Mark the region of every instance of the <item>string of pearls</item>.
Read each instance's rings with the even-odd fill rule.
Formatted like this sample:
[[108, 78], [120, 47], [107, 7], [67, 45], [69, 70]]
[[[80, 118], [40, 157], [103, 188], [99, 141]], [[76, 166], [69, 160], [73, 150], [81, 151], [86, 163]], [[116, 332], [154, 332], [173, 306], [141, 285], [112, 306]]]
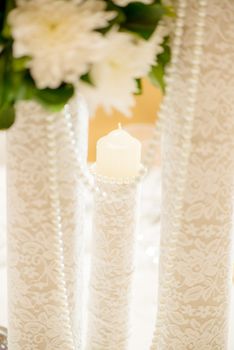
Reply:
[[[174, 205], [175, 209], [174, 218], [174, 225], [173, 240], [177, 241], [177, 239], [181, 224], [181, 220], [183, 213], [183, 205], [185, 188], [187, 177], [188, 165], [190, 157], [192, 145], [193, 128], [194, 124], [195, 110], [197, 97], [199, 78], [200, 78], [201, 62], [203, 51], [204, 35], [206, 14], [207, 0], [198, 0], [197, 20], [195, 24], [194, 39], [194, 46], [192, 56], [193, 57], [191, 66], [190, 77], [188, 80], [187, 96], [187, 104], [184, 113], [181, 117], [183, 118], [183, 129], [181, 139], [180, 157], [176, 182], [177, 193], [176, 193]], [[184, 9], [183, 17], [187, 14], [185, 12], [187, 0], [180, 0], [179, 3], [181, 9], [181, 4]], [[183, 33], [182, 26], [179, 34], [182, 38]]]
[[185, 1], [179, 1], [178, 4], [176, 14], [177, 14], [175, 26], [174, 35], [172, 46], [172, 55], [170, 64], [166, 70], [165, 83], [166, 81], [166, 93], [160, 108], [157, 121], [156, 121], [152, 139], [150, 140], [148, 148], [143, 162], [147, 169], [153, 164], [154, 160], [155, 153], [161, 137], [167, 118], [170, 114], [170, 105], [171, 99], [175, 86], [177, 74], [178, 63], [179, 61], [182, 42], [182, 36], [185, 18], [187, 2]]
[[[191, 66], [191, 70], [190, 77], [188, 81], [188, 95], [187, 106], [182, 117], [184, 122], [182, 134], [182, 139], [180, 151], [180, 159], [178, 167], [178, 172], [176, 182], [177, 193], [175, 194], [173, 220], [173, 225], [174, 229], [171, 233], [166, 248], [169, 253], [164, 260], [164, 264], [163, 279], [165, 284], [171, 280], [171, 274], [174, 270], [174, 259], [177, 256], [174, 254], [177, 250], [179, 235], [181, 227], [183, 211], [184, 197], [186, 185], [188, 166], [191, 152], [194, 120], [195, 114], [195, 109], [201, 65], [201, 61], [203, 50], [204, 35], [207, 3], [207, 0], [198, 0], [197, 4], [198, 8], [194, 34], [194, 45], [192, 54], [193, 60]], [[181, 10], [182, 16], [184, 18], [186, 14], [187, 0], [179, 0], [178, 5]], [[156, 328], [154, 337], [151, 346], [151, 350], [154, 350], [158, 348], [158, 333], [157, 335], [158, 328]], [[183, 31], [182, 20], [181, 22], [181, 30], [177, 34], [182, 37]], [[158, 313], [160, 314], [161, 310], [159, 308]]]
[[62, 226], [61, 209], [59, 195], [58, 178], [57, 171], [56, 142], [55, 119], [55, 115], [51, 115], [46, 118], [47, 141], [48, 155], [48, 161], [49, 181], [51, 208], [52, 223], [53, 223], [55, 230], [55, 247], [54, 253], [56, 254], [57, 262], [57, 267], [56, 271], [58, 275], [59, 283], [58, 288], [58, 292], [63, 305], [63, 314], [61, 314], [61, 320], [64, 320], [64, 325], [63, 330], [65, 331], [67, 348], [69, 350], [75, 350], [73, 338], [69, 308], [65, 274], [64, 253], [63, 239]]
[[[171, 52], [172, 52], [171, 62], [166, 71], [165, 81], [166, 83], [166, 93], [161, 104], [154, 130], [153, 137], [150, 142], [145, 156], [144, 163], [148, 170], [153, 163], [155, 155], [157, 151], [157, 148], [160, 143], [160, 138], [163, 134], [166, 126], [166, 122], [169, 123], [173, 114], [173, 95], [176, 88], [178, 73], [178, 65], [180, 57], [185, 20], [187, 4], [187, 0], [183, 1], [181, 0], [177, 2], [176, 15], [177, 13], [173, 36]], [[153, 260], [157, 260], [158, 254], [155, 250], [154, 246], [150, 246], [147, 250], [146, 254], [149, 255], [149, 250]]]

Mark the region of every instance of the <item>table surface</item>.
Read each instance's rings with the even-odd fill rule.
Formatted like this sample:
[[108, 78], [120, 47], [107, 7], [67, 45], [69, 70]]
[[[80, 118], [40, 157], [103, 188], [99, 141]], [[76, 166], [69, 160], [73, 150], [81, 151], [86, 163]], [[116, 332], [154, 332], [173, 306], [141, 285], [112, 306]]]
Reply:
[[[155, 316], [157, 296], [158, 263], [159, 251], [159, 229], [160, 191], [160, 177], [159, 170], [156, 169], [148, 175], [143, 184], [142, 189], [142, 197], [141, 216], [137, 236], [137, 267], [134, 280], [132, 312], [132, 336], [130, 340], [130, 350], [149, 350], [155, 321]], [[5, 166], [0, 164], [0, 325], [7, 325], [7, 317], [6, 268], [6, 205]], [[232, 310], [232, 314], [230, 338], [230, 349], [234, 349], [234, 304]], [[89, 241], [86, 248], [87, 267], [89, 258]], [[87, 234], [90, 235], [91, 225], [90, 220], [87, 223]], [[91, 213], [91, 203], [90, 198], [87, 198], [87, 207]], [[232, 293], [234, 301], [234, 287]]]

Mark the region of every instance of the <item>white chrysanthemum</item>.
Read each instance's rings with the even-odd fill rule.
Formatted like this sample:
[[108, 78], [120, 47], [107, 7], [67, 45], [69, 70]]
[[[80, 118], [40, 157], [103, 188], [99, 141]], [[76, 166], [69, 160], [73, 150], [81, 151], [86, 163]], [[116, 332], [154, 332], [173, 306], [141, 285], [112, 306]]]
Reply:
[[43, 88], [47, 87], [54, 88], [58, 87], [63, 81], [73, 83], [77, 81], [79, 76], [87, 72], [89, 65], [100, 58], [102, 42], [102, 35], [93, 30], [103, 27], [107, 25], [109, 19], [113, 18], [113, 13], [105, 11], [105, 2], [98, 0], [89, 0], [79, 3], [79, 0], [70, 1], [64, 0], [20, 0], [18, 8], [16, 8], [9, 14], [9, 22], [12, 28], [12, 33], [14, 40], [14, 44], [13, 48], [15, 57], [27, 56], [31, 57], [29, 64], [30, 71], [38, 87]]
[[[116, 5], [121, 6], [123, 7], [128, 5], [129, 3], [136, 2], [136, 0], [113, 0], [113, 1]], [[137, 0], [137, 2], [140, 2], [146, 4], [153, 4], [151, 3], [155, 0]]]
[[108, 113], [113, 107], [120, 111], [126, 115], [130, 115], [130, 110], [134, 105], [135, 100], [133, 95], [137, 90], [137, 85], [135, 79], [146, 76], [149, 71], [151, 66], [155, 63], [156, 55], [162, 51], [161, 45], [166, 31], [160, 26], [149, 41], [138, 38], [129, 34], [113, 31], [109, 32], [106, 37], [106, 45], [103, 53], [103, 57], [101, 61], [94, 64], [90, 72], [94, 86], [81, 82], [79, 88], [87, 100], [92, 112], [101, 104]]

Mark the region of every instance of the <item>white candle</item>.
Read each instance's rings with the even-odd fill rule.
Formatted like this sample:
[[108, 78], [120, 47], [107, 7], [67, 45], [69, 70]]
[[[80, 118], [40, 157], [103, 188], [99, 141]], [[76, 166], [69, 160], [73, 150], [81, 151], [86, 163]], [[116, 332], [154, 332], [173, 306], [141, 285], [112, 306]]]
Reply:
[[97, 174], [110, 177], [117, 179], [129, 177], [133, 177], [137, 175], [139, 171], [141, 162], [141, 145], [140, 141], [136, 139], [124, 130], [123, 130], [119, 124], [119, 128], [111, 132], [107, 135], [98, 140], [97, 145], [97, 161], [96, 159]]

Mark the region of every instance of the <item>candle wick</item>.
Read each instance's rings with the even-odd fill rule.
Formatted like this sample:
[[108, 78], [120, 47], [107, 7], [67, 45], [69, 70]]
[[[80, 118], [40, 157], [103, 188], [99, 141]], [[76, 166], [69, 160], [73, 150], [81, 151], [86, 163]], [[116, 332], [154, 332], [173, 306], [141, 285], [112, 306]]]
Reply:
[[122, 127], [121, 123], [118, 123], [118, 129], [120, 129], [121, 131]]

